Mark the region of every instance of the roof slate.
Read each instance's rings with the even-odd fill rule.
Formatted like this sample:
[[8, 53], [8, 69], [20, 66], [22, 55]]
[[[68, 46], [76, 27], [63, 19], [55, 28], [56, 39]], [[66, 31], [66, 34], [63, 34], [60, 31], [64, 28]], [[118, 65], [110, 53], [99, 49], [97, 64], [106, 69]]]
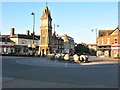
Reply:
[[30, 39], [39, 40], [40, 38], [40, 36], [36, 35], [32, 36], [34, 35], [30, 35], [20, 34], [16, 34], [12, 36], [9, 37], [12, 38], [17, 38]]

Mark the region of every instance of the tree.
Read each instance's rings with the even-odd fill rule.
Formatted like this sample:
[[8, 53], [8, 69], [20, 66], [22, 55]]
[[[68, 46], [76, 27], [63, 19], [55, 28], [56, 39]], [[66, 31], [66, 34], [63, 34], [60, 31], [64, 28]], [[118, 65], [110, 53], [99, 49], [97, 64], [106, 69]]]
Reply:
[[75, 53], [80, 54], [87, 53], [85, 54], [90, 54], [90, 50], [87, 45], [80, 44], [77, 44], [76, 48], [75, 46]]
[[90, 55], [96, 56], [94, 55], [96, 55], [96, 51], [93, 49], [89, 49], [90, 51]]

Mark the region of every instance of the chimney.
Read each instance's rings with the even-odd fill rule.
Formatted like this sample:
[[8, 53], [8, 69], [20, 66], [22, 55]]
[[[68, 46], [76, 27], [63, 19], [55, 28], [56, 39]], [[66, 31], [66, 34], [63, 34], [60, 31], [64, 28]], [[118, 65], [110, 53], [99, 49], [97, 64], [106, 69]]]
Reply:
[[107, 37], [109, 34], [109, 32], [106, 32]]
[[27, 35], [30, 35], [30, 31], [28, 29], [26, 32]]
[[16, 35], [15, 34], [15, 28], [11, 28], [10, 32], [10, 36]]

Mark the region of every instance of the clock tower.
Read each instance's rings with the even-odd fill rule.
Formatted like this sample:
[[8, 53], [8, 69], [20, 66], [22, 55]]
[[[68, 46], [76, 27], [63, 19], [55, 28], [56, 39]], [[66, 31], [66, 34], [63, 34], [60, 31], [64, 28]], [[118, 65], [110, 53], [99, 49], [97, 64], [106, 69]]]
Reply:
[[44, 10], [41, 18], [40, 31], [40, 41], [39, 52], [41, 56], [43, 55], [47, 56], [46, 55], [51, 52], [52, 48], [52, 20], [50, 11], [47, 5], [46, 6]]

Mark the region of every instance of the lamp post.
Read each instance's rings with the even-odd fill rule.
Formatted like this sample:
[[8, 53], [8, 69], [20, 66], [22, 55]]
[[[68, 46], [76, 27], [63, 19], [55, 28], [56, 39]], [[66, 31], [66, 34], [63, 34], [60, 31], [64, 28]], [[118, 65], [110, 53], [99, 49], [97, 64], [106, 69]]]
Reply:
[[96, 45], [97, 43], [97, 29], [92, 29], [92, 33], [94, 31], [96, 31]]
[[[33, 46], [34, 44], [34, 37], [35, 31], [34, 33], [35, 27], [35, 13], [32, 12], [31, 15], [33, 15], [33, 35], [32, 33], [33, 37], [32, 35], [33, 39]], [[34, 49], [32, 48], [33, 53], [34, 53]]]
[[[96, 29], [92, 29], [92, 33], [94, 30], [96, 33], [96, 52], [97, 50], [97, 30], [98, 32], [97, 27]], [[97, 56], [97, 55], [96, 54], [96, 56]]]
[[55, 30], [56, 25], [58, 28], [59, 26], [59, 25], [54, 24], [54, 32]]
[[[54, 24], [54, 33], [55, 31], [55, 27], [59, 27], [59, 25]], [[57, 49], [58, 51], [59, 44], [56, 45], [58, 45]], [[59, 41], [58, 40], [58, 42], [59, 42]]]
[[6, 46], [5, 48], [5, 52], [7, 55], [7, 40], [8, 38], [6, 36], [5, 41]]
[[34, 37], [35, 31], [34, 33], [35, 27], [35, 13], [32, 12], [31, 15], [33, 15], [33, 45], [34, 43]]

